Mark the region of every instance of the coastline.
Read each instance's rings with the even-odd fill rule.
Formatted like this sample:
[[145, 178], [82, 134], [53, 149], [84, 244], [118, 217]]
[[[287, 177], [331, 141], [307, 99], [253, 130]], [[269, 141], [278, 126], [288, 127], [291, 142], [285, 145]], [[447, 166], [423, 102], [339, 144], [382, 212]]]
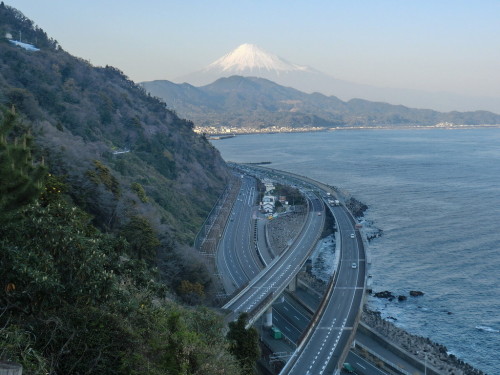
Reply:
[[[452, 354], [448, 350], [444, 345], [434, 342], [430, 338], [412, 334], [396, 325], [392, 321], [382, 318], [382, 312], [371, 310], [365, 302], [361, 316], [361, 321], [378, 334], [391, 346], [395, 347], [398, 352], [403, 352], [407, 353], [417, 361], [428, 365], [428, 374], [473, 375], [488, 375], [481, 370], [475, 368], [471, 365]], [[338, 194], [355, 217], [357, 221], [365, 223], [364, 218], [365, 211], [369, 209], [369, 206], [358, 200], [349, 193], [334, 186], [328, 186]], [[382, 230], [374, 227], [370, 224], [369, 228], [363, 228], [366, 238], [368, 242], [374, 238], [382, 236]], [[309, 282], [315, 284], [317, 289], [321, 289], [324, 281], [317, 278], [311, 275]], [[370, 358], [370, 353], [363, 353], [368, 358], [372, 360], [380, 361], [380, 358]], [[283, 231], [283, 223], [280, 227], [280, 231]], [[284, 224], [286, 227], [286, 220]]]
[[[382, 312], [373, 310], [368, 307], [368, 303], [365, 303], [361, 317], [361, 321], [379, 334], [384, 337], [386, 341], [397, 347], [402, 349], [422, 362], [428, 363], [429, 367], [434, 369], [435, 373], [440, 374], [467, 375], [488, 375], [481, 370], [475, 368], [449, 352], [446, 346], [432, 341], [430, 338], [410, 333], [398, 326], [387, 318], [382, 318]], [[370, 208], [349, 194], [345, 204], [351, 211], [358, 222], [362, 222], [365, 211]], [[368, 242], [377, 237], [381, 237], [383, 233], [381, 229], [375, 228], [376, 234], [372, 235], [364, 234]], [[376, 294], [369, 289], [371, 295]], [[339, 191], [335, 187], [334, 190]]]
[[367, 309], [366, 304], [362, 316], [362, 321], [392, 344], [402, 349], [422, 362], [425, 361], [429, 367], [439, 374], [472, 375], [487, 375], [482, 371], [475, 368], [448, 352], [446, 346], [440, 344], [432, 341], [427, 337], [411, 334], [387, 320], [382, 318], [380, 312]]

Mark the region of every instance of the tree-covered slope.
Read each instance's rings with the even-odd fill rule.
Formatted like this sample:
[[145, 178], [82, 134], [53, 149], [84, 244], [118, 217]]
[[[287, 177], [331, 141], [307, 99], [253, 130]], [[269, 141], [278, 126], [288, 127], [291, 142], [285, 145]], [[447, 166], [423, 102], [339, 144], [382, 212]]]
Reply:
[[[70, 193], [80, 206], [95, 216], [95, 224], [107, 230], [115, 230], [125, 224], [129, 217], [139, 214], [148, 216], [162, 232], [168, 233], [180, 242], [190, 242], [224, 186], [227, 176], [225, 165], [218, 153], [206, 140], [192, 132], [193, 123], [179, 118], [162, 103], [147, 94], [115, 68], [110, 67], [98, 68], [83, 60], [70, 55], [63, 50], [40, 29], [36, 27], [19, 12], [4, 5], [0, 10], [0, 104], [5, 108], [15, 107], [32, 126], [33, 134], [52, 172], [67, 176], [67, 181], [72, 188]], [[30, 52], [11, 44], [3, 35], [19, 35], [20, 31], [24, 41], [35, 43], [40, 51]]]

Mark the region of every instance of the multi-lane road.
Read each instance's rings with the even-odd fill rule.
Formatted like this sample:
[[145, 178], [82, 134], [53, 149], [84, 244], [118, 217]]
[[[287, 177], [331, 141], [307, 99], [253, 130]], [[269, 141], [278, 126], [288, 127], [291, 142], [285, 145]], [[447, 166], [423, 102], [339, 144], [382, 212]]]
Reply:
[[311, 320], [312, 315], [293, 299], [284, 294], [280, 299], [273, 304], [273, 325], [279, 328], [287, 339], [292, 343], [297, 343]]
[[264, 269], [239, 293], [223, 307], [233, 312], [234, 317], [243, 312], [250, 314], [250, 323], [253, 318], [257, 318], [267, 306], [271, 304], [290, 283], [302, 267], [320, 235], [324, 225], [324, 203], [311, 193], [306, 194], [309, 204], [309, 211], [303, 228], [296, 240], [285, 253], [275, 259]]
[[318, 321], [307, 338], [297, 349], [295, 355], [280, 374], [305, 374], [312, 375], [333, 374], [345, 349], [348, 344], [363, 298], [365, 281], [365, 271], [366, 265], [364, 249], [360, 234], [354, 227], [354, 221], [344, 206], [337, 206], [332, 208], [336, 219], [341, 239], [341, 259], [334, 286]]
[[[304, 189], [309, 207], [307, 217], [302, 231], [287, 251], [275, 259], [265, 268], [256, 253], [253, 243], [251, 218], [255, 216], [256, 183], [254, 178], [244, 175], [241, 189], [222, 238], [217, 256], [217, 265], [227, 293], [231, 293], [239, 289], [239, 293], [222, 308], [232, 311], [226, 319], [234, 321], [241, 312], [249, 313], [251, 323], [279, 296], [300, 270], [323, 230], [325, 203], [310, 190]], [[340, 235], [341, 247], [340, 261], [332, 287], [325, 300], [322, 309], [292, 357], [280, 374], [333, 374], [349, 342], [362, 301], [364, 292], [366, 268], [366, 259], [361, 235], [355, 228], [355, 221], [344, 206], [329, 207], [335, 218]], [[297, 322], [293, 319], [305, 319], [295, 312], [285, 310], [292, 308], [284, 303], [281, 307], [279, 303], [275, 307], [275, 318], [287, 324], [282, 330], [293, 342], [303, 335], [295, 327], [305, 325]]]
[[251, 251], [253, 242], [253, 228], [251, 224], [251, 219], [257, 209], [255, 203], [257, 198], [256, 183], [256, 179], [247, 175], [243, 175], [239, 194], [234, 204], [222, 238], [219, 244], [219, 248], [217, 254], [217, 267], [223, 284], [227, 294], [230, 294], [245, 285], [259, 273], [263, 266], [255, 251]]

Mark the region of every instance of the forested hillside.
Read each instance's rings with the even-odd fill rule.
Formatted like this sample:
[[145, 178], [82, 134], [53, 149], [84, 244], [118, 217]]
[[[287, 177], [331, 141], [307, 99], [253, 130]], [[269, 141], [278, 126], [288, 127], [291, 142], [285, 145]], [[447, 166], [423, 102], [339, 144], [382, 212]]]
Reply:
[[[10, 32], [13, 36], [22, 30], [23, 40], [36, 42], [40, 52], [29, 52], [11, 44], [3, 37], [0, 43], [0, 77], [1, 103], [6, 107], [14, 106], [32, 124], [36, 142], [52, 171], [65, 177], [72, 188], [70, 192], [80, 205], [96, 217], [95, 223], [102, 228], [111, 230], [120, 227], [133, 213], [150, 215], [170, 229], [176, 238], [184, 242], [191, 240], [226, 182], [227, 174], [224, 164], [217, 152], [209, 143], [192, 132], [193, 123], [180, 119], [166, 108], [165, 104], [149, 96], [114, 67], [96, 68], [86, 61], [73, 57], [61, 49], [56, 42], [46, 37], [44, 32], [32, 27], [32, 22], [3, 6], [0, 17], [0, 35]], [[136, 192], [141, 189], [137, 184], [143, 188], [149, 201], [145, 202]], [[113, 151], [131, 150], [127, 153], [114, 155]]]
[[[190, 245], [198, 229], [225, 186], [229, 173], [217, 150], [192, 130], [193, 124], [180, 118], [113, 67], [94, 67], [87, 61], [71, 56], [21, 13], [1, 2], [0, 7], [0, 281], [0, 359], [22, 363], [25, 374], [237, 374], [241, 368], [228, 349], [230, 344], [222, 333], [222, 321], [218, 315], [206, 309], [184, 308], [181, 301], [197, 304], [209, 302], [211, 276]], [[34, 44], [40, 51], [29, 51], [10, 42], [10, 36], [23, 35], [23, 42]]]

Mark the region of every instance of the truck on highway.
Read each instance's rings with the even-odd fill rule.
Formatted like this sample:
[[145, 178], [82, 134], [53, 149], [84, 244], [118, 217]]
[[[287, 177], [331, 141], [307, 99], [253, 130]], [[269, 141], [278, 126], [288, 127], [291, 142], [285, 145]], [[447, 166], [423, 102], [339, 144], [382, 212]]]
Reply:
[[338, 206], [340, 205], [340, 201], [335, 199], [328, 199], [328, 204], [330, 204], [332, 206]]

